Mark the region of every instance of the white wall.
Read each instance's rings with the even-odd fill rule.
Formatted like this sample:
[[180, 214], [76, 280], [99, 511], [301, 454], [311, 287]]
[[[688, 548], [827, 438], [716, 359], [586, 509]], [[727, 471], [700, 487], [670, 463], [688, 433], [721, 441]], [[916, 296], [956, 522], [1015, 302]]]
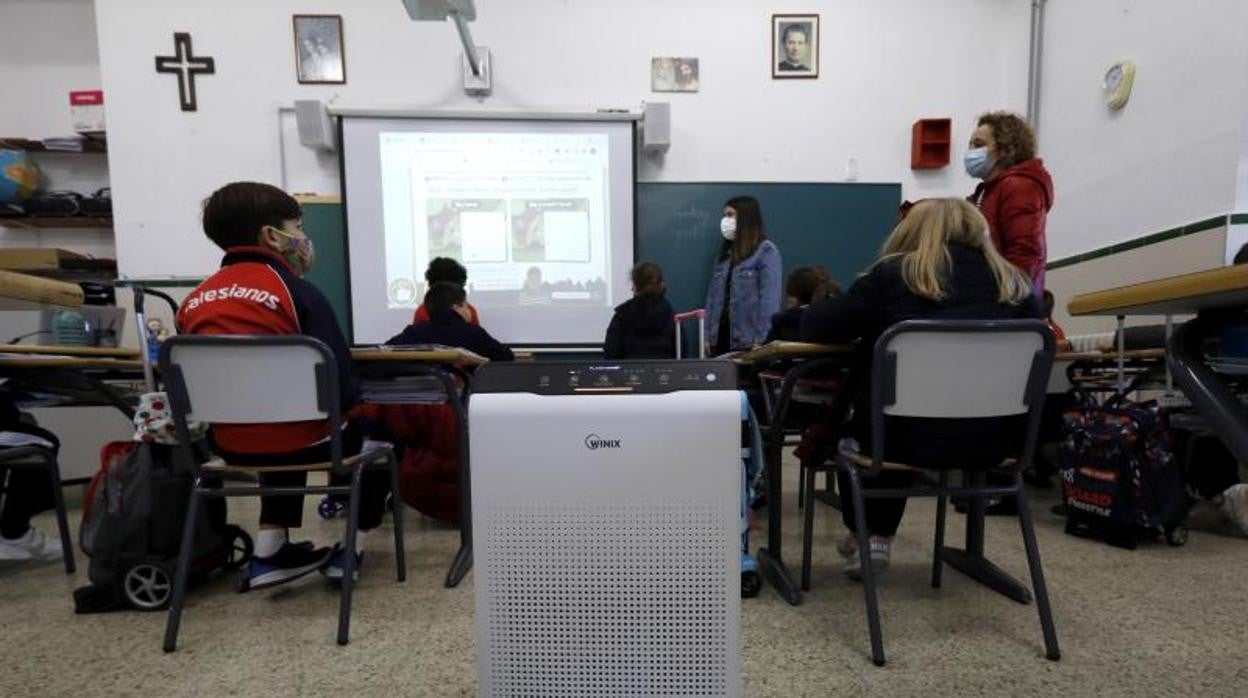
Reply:
[[69, 90], [100, 89], [100, 74], [93, 6], [91, 0], [4, 0], [0, 5], [0, 83], [3, 87], [3, 107], [0, 111], [0, 135], [36, 138], [73, 134], [68, 98]]
[[[664, 159], [643, 163], [641, 179], [684, 181], [766, 180], [835, 181], [845, 179], [847, 159], [856, 157], [862, 181], [901, 181], [906, 197], [967, 193], [973, 184], [960, 169], [961, 146], [977, 113], [989, 108], [1024, 108], [1029, 7], [1028, 0], [845, 0], [795, 6], [790, 2], [746, 0], [524, 0], [477, 0], [476, 43], [490, 47], [495, 63], [495, 94], [483, 102], [487, 109], [636, 108], [643, 100], [672, 101], [673, 146]], [[264, 0], [95, 0], [109, 126], [120, 265], [130, 276], [203, 274], [212, 268], [218, 255], [198, 231], [198, 204], [216, 187], [232, 179], [279, 180], [278, 107], [299, 98], [321, 98], [342, 104], [465, 108], [477, 105], [461, 91], [458, 40], [450, 24], [410, 23], [399, 0]], [[295, 81], [290, 16], [294, 13], [343, 13], [348, 84], [341, 86], [300, 86]], [[822, 14], [821, 79], [774, 81], [769, 77], [770, 14], [810, 8]], [[154, 73], [152, 56], [171, 53], [173, 31], [191, 31], [196, 53], [215, 57], [217, 74], [198, 79], [199, 112], [179, 112], [174, 77]], [[954, 118], [954, 162], [943, 171], [916, 176], [909, 169], [910, 125], [919, 117]], [[649, 58], [663, 54], [701, 57], [701, 93], [657, 96], [649, 91]], [[287, 118], [289, 188], [294, 191], [337, 190], [336, 159], [314, 157], [296, 144]]]
[[[0, 137], [41, 138], [73, 134], [68, 94], [72, 90], [99, 89], [101, 85], [94, 10], [91, 0], [0, 0]], [[99, 257], [114, 257], [113, 233], [105, 229], [60, 229], [22, 230], [0, 226], [0, 247], [60, 247]], [[107, 158], [101, 155], [38, 154], [33, 157], [44, 173], [49, 188], [91, 193], [108, 183]], [[39, 328], [39, 312], [0, 312], [0, 342]]]
[[[1050, 261], [1231, 211], [1235, 203], [1236, 173], [1248, 107], [1248, 41], [1243, 40], [1248, 21], [1248, 4], [1240, 0], [1096, 0], [1051, 0], [1047, 6], [1041, 121], [1040, 150], [1056, 182], [1056, 200], [1047, 228]], [[1111, 113], [1102, 102], [1101, 79], [1110, 64], [1125, 57], [1136, 61], [1137, 71], [1131, 100], [1122, 112]]]
[[[0, 4], [0, 96], [0, 136], [38, 139], [73, 134], [68, 95], [70, 91], [100, 89], [101, 83], [94, 10], [91, 0], [3, 0]], [[35, 157], [47, 179], [48, 188], [91, 193], [108, 183], [107, 160], [101, 155], [40, 154]], [[1, 244], [7, 244], [21, 234], [7, 233]], [[87, 243], [97, 249], [94, 238]], [[105, 248], [111, 253], [111, 241]]]

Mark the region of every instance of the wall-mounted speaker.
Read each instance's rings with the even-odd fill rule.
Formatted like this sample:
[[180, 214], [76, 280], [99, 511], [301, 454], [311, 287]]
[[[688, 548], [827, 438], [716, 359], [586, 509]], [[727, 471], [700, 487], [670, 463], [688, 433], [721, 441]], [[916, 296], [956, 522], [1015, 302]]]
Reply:
[[332, 152], [336, 150], [336, 142], [335, 131], [332, 120], [323, 101], [316, 100], [295, 100], [295, 112], [296, 122], [300, 143], [305, 146], [313, 149]]
[[648, 152], [665, 152], [670, 148], [671, 140], [671, 118], [670, 103], [664, 102], [644, 103], [642, 127], [643, 149]]

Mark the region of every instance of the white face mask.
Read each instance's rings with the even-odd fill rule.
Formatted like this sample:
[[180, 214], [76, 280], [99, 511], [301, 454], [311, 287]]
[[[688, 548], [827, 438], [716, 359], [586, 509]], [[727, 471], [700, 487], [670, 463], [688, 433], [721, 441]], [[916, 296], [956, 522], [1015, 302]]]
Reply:
[[727, 217], [722, 217], [720, 224], [720, 230], [724, 238], [730, 241], [735, 239], [735, 236], [737, 228], [737, 222], [735, 218]]

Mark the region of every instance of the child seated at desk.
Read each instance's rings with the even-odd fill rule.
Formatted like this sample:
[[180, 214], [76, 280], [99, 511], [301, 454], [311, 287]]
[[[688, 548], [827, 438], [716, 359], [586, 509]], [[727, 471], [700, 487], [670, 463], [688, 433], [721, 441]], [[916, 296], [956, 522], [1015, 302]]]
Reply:
[[604, 357], [608, 359], [671, 359], [675, 356], [676, 331], [673, 308], [665, 297], [665, 287], [662, 270], [657, 264], [650, 262], [641, 262], [630, 271], [634, 297], [616, 308], [607, 330], [604, 345]]
[[[987, 234], [987, 221], [973, 205], [961, 199], [931, 199], [915, 204], [886, 240], [880, 259], [841, 296], [816, 301], [802, 318], [803, 339], [823, 343], [847, 343], [859, 338], [862, 351], [869, 352], [885, 329], [901, 321], [912, 319], [985, 319], [1040, 318], [1041, 311], [1028, 279], [994, 249]], [[996, 465], [1021, 444], [1020, 424], [1012, 418], [960, 422], [955, 426], [936, 420], [894, 417], [888, 422], [885, 458], [933, 469]], [[889, 563], [892, 541], [904, 512], [906, 499], [867, 499], [865, 515], [869, 531], [870, 559], [874, 571], [882, 571]], [[850, 434], [843, 447], [870, 453], [870, 391], [862, 388], [857, 395]], [[863, 479], [864, 488], [905, 487], [910, 473], [888, 471]], [[860, 560], [851, 534], [837, 549], [847, 560], [845, 574], [853, 579], [861, 578]], [[841, 509], [846, 527], [854, 531], [853, 504], [844, 496]], [[848, 478], [840, 475], [840, 492], [850, 492]]]
[[[426, 282], [430, 288], [441, 282], [448, 282], [456, 284], [461, 288], [465, 288], [467, 284], [467, 269], [456, 260], [448, 257], [437, 257], [430, 261], [425, 273]], [[412, 323], [416, 324], [430, 321], [430, 314], [424, 302], [415, 311]], [[473, 325], [481, 325], [478, 311], [470, 302], [464, 302], [468, 312], [467, 321]]]
[[[460, 513], [458, 446], [458, 424], [452, 408], [445, 404], [414, 405], [366, 405], [359, 412], [380, 424], [392, 435], [401, 451], [399, 470], [399, 494], [406, 504], [429, 516], [452, 525], [458, 525]], [[478, 326], [471, 324], [463, 286], [445, 281], [432, 284], [424, 299], [423, 307], [428, 309], [429, 321], [410, 325], [387, 343], [393, 345], [438, 344], [466, 349], [494, 361], [511, 361], [514, 353]]]
[[[262, 183], [234, 182], [214, 192], [203, 205], [202, 224], [206, 235], [226, 253], [220, 269], [189, 294], [178, 315], [178, 326], [183, 334], [232, 335], [307, 335], [323, 341], [334, 354], [344, 415], [355, 401], [348, 346], [326, 297], [303, 277], [314, 260], [313, 244], [303, 232], [299, 202], [278, 188]], [[269, 587], [321, 570], [330, 580], [341, 580], [346, 559], [344, 550], [289, 542], [289, 529], [302, 526], [303, 504], [302, 495], [261, 496], [260, 528], [247, 572], [250, 589]], [[330, 460], [329, 424], [324, 420], [275, 424], [214, 425], [212, 432], [216, 452], [229, 464], [244, 466], [299, 465]], [[384, 470], [371, 469], [363, 473], [356, 558], [358, 572], [366, 532], [381, 525], [390, 479]], [[358, 420], [348, 420], [342, 434], [343, 457], [357, 455], [363, 447], [364, 429]], [[297, 487], [306, 484], [306, 472], [278, 472], [259, 475], [262, 486]], [[350, 475], [330, 475], [334, 485], [350, 483]]]
[[[53, 509], [55, 501], [48, 474], [42, 469], [10, 469], [0, 465], [0, 484], [4, 485], [3, 500], [0, 504], [0, 561], [57, 560], [62, 558], [63, 550], [59, 537], [50, 537], [30, 524], [34, 514]], [[0, 451], [10, 448], [37, 446], [49, 449], [55, 453], [59, 448], [59, 441], [55, 435], [25, 419], [11, 395], [0, 389]]]
[[840, 294], [840, 289], [823, 266], [801, 266], [791, 271], [786, 281], [786, 309], [772, 316], [770, 330], [764, 342], [781, 341], [802, 341], [801, 327], [802, 317], [818, 291], [824, 296]]
[[429, 321], [410, 325], [397, 335], [388, 340], [389, 345], [410, 345], [437, 344], [469, 350], [493, 361], [514, 361], [514, 353], [494, 338], [485, 330], [471, 321], [472, 313], [463, 287], [453, 282], [441, 281], [431, 285], [421, 307], [427, 309]]

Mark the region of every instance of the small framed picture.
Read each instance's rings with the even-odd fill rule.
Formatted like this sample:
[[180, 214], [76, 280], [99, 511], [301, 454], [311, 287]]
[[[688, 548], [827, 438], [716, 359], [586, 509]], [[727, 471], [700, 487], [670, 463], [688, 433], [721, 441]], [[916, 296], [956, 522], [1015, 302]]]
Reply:
[[772, 54], [771, 59], [773, 79], [817, 78], [819, 73], [819, 14], [809, 15], [772, 15]]
[[300, 84], [341, 84], [346, 82], [342, 21], [341, 15], [294, 15], [293, 20], [297, 79]]
[[669, 57], [653, 57], [651, 65], [651, 74], [652, 92], [697, 92], [699, 88], [699, 58]]

